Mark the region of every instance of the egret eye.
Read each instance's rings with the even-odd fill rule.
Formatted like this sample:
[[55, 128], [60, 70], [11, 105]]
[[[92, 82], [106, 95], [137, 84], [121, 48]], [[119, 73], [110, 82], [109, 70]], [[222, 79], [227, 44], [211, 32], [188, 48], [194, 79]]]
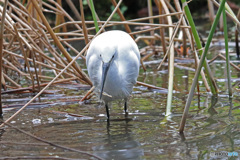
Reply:
[[100, 53], [100, 57], [103, 57], [101, 55]]

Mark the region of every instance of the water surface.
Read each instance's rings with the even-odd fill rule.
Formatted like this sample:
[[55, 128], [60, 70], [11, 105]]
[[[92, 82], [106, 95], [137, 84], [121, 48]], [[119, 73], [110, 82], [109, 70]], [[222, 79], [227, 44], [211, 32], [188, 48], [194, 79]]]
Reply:
[[[213, 159], [217, 157], [211, 157], [211, 152], [236, 152], [240, 155], [240, 127], [239, 123], [240, 117], [240, 92], [234, 89], [234, 97], [230, 101], [227, 95], [227, 87], [224, 73], [225, 63], [215, 63], [210, 65], [214, 72], [220, 91], [219, 97], [214, 97], [206, 92], [201, 79], [199, 79], [200, 93], [195, 95], [192, 102], [184, 133], [185, 134], [179, 134], [178, 130], [185, 104], [194, 74], [194, 69], [190, 69], [175, 67], [174, 87], [175, 91], [172, 104], [172, 115], [168, 117], [164, 117], [167, 98], [167, 90], [161, 90], [151, 89], [141, 86], [136, 86], [132, 96], [129, 101], [129, 116], [125, 118], [122, 102], [112, 102], [110, 112], [111, 119], [110, 124], [107, 123], [105, 115], [105, 109], [95, 96], [81, 104], [78, 103], [90, 87], [73, 84], [61, 84], [52, 86], [49, 90], [49, 94], [44, 94], [41, 98], [41, 102], [36, 101], [10, 122], [10, 124], [41, 138], [53, 143], [93, 154], [104, 159]], [[87, 155], [53, 146], [47, 144], [37, 140], [10, 127], [6, 127], [0, 131], [0, 158], [29, 156], [35, 158], [40, 156], [47, 157], [51, 156], [60, 158], [79, 159], [95, 159]], [[166, 89], [168, 76], [167, 67], [163, 66], [161, 70], [157, 71], [153, 69], [155, 66], [149, 63], [145, 74], [142, 70], [138, 79], [139, 81], [155, 85]], [[10, 116], [33, 96], [30, 94], [15, 95], [3, 95], [4, 115], [4, 121]], [[236, 70], [232, 69], [233, 80], [232, 85], [239, 85], [239, 74]], [[189, 67], [195, 67], [192, 63], [182, 63], [179, 60], [178, 65]], [[239, 159], [240, 156], [230, 157], [224, 156], [220, 158], [226, 159], [228, 158]]]

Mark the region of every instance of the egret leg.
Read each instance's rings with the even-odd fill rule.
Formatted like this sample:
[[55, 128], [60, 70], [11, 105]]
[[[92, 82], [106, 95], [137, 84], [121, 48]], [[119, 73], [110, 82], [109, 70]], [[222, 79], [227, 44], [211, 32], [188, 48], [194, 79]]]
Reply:
[[128, 115], [127, 105], [127, 101], [125, 101], [124, 108], [125, 113], [125, 117], [129, 116]]
[[107, 119], [109, 122], [110, 115], [109, 117], [109, 113], [108, 104], [106, 103], [105, 105], [106, 109]]

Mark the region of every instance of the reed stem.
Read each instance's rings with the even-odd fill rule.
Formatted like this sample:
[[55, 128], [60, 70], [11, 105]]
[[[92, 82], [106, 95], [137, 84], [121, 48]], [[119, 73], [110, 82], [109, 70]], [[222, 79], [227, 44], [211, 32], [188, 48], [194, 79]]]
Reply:
[[90, 7], [92, 14], [94, 22], [96, 32], [100, 31], [99, 30], [98, 22], [97, 21], [96, 12], [94, 6], [93, 0], [90, 0]]
[[[68, 61], [69, 62], [73, 61], [72, 60], [71, 56], [69, 54], [65, 49], [57, 37], [54, 33], [46, 18], [43, 14], [41, 10], [38, 5], [37, 1], [33, 0], [31, 0], [38, 13], [41, 18], [43, 22], [47, 28], [50, 34], [54, 40], [54, 41], [61, 51]], [[73, 63], [72, 64], [72, 65], [77, 72], [81, 75], [83, 80], [85, 80], [88, 84], [92, 85], [92, 83], [88, 77], [75, 62]]]
[[[170, 45], [169, 48], [170, 49], [169, 52], [169, 58], [168, 56], [169, 62], [169, 71], [168, 88], [168, 94], [166, 110], [166, 115], [164, 116], [167, 116], [171, 114], [172, 101], [173, 91], [173, 86], [174, 70], [174, 45]], [[165, 13], [169, 14], [170, 13], [167, 6], [166, 5], [165, 1], [164, 0], [160, 0], [161, 3], [165, 11]], [[173, 39], [174, 38], [173, 33], [174, 35], [173, 31], [173, 28], [169, 28], [169, 40]], [[170, 25], [172, 25], [172, 21], [171, 17], [167, 17], [168, 23]]]
[[[199, 51], [200, 56], [201, 56], [203, 51], [202, 50], [203, 46], [202, 48], [201, 40], [200, 39], [197, 31], [191, 14], [188, 6], [186, 0], [181, 0], [182, 2], [185, 13], [186, 16], [190, 26], [191, 26], [192, 32], [193, 35], [196, 43], [197, 48]], [[212, 94], [217, 95], [218, 91], [217, 87], [216, 82], [215, 82], [211, 72], [210, 69], [209, 65], [206, 63], [206, 59], [203, 63], [207, 76], [209, 83]]]
[[[119, 16], [122, 21], [126, 21], [126, 20], [120, 9], [118, 7], [117, 12]], [[128, 24], [124, 24], [124, 26], [127, 32], [130, 33], [132, 32]], [[117, 5], [117, 4], [116, 0], [111, 0], [111, 1], [115, 8]], [[134, 39], [135, 39], [133, 35], [129, 35]]]
[[84, 14], [83, 4], [82, 0], [79, 0], [80, 5], [81, 19], [82, 23], [83, 21], [82, 26], [84, 35], [85, 43], [86, 44], [88, 44], [89, 40], [88, 41], [88, 36], [87, 27], [85, 23], [85, 19]]
[[[57, 78], [63, 74], [74, 62], [75, 64], [75, 62], [86, 50], [89, 46], [90, 45], [90, 41], [81, 51], [65, 68], [61, 70], [61, 72], [50, 81], [52, 82], [50, 82], [36, 95], [21, 108], [5, 121], [6, 123], [12, 120], [15, 116], [16, 116], [31, 103], [46, 90], [49, 86], [53, 84], [56, 79], [57, 81]], [[119, 0], [118, 4], [114, 10], [100, 30], [96, 33], [95, 37], [99, 35], [103, 30], [112, 17], [115, 12], [122, 2], [122, 0]], [[4, 123], [3, 122], [0, 126], [0, 128], [4, 126], [6, 124]], [[32, 1], [36, 3], [33, 5], [37, 5], [37, 2], [33, 0]]]
[[229, 54], [228, 47], [229, 49], [228, 44], [228, 39], [227, 24], [225, 9], [225, 6], [224, 9], [222, 13], [223, 18], [224, 30], [225, 47], [226, 57], [226, 67], [227, 73], [228, 85], [229, 97], [232, 97], [232, 89], [231, 78], [230, 67]]
[[1, 19], [0, 38], [0, 117], [1, 117], [3, 113], [2, 106], [2, 95], [1, 97], [2, 92], [2, 88], [3, 72], [2, 62], [3, 54], [3, 38], [4, 28], [6, 13], [8, 2], [8, 0], [5, 0], [4, 7]]
[[[198, 78], [202, 68], [207, 53], [210, 45], [210, 43], [212, 40], [213, 35], [219, 21], [219, 19], [224, 8], [224, 7], [226, 0], [222, 0], [222, 1], [219, 8], [212, 26], [207, 40], [203, 54], [202, 54], [200, 62], [196, 72], [194, 78], [187, 100], [184, 111], [181, 121], [179, 131], [181, 134], [184, 130], [184, 126], [185, 127], [186, 120], [191, 103], [191, 102], [193, 98], [195, 88], [198, 81]], [[183, 5], [187, 5], [185, 0], [182, 0], [183, 4]]]

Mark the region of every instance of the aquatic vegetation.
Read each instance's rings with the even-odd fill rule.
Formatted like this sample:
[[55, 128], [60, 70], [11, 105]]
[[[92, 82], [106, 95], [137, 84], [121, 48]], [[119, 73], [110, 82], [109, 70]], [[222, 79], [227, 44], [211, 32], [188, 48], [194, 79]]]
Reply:
[[[1, 89], [1, 111], [4, 111], [3, 118], [5, 122], [0, 124], [0, 156], [28, 156], [27, 154], [43, 156], [42, 158], [53, 157], [81, 158], [89, 159], [89, 156], [106, 159], [128, 159], [168, 159], [210, 159], [214, 151], [222, 151], [231, 153], [240, 150], [239, 136], [240, 104], [239, 61], [236, 56], [237, 49], [229, 35], [234, 35], [229, 24], [234, 24], [237, 31], [240, 24], [223, 0], [220, 5], [215, 0], [214, 3], [219, 9], [216, 20], [226, 7], [228, 11], [223, 15], [224, 33], [215, 30], [217, 23], [213, 23], [213, 30], [208, 34], [209, 25], [205, 25], [203, 38], [199, 35], [200, 26], [194, 26], [195, 18], [187, 7], [191, 8], [191, 0], [187, 5], [185, 0], [170, 3], [165, 0], [147, 0], [147, 15], [143, 18], [129, 19], [123, 12], [127, 13], [124, 4], [120, 1], [111, 0], [104, 5], [112, 4], [111, 14], [107, 13], [107, 18], [98, 17], [99, 2], [91, 0], [89, 4], [86, 0], [80, 0], [75, 6], [72, 1], [68, 0], [68, 5], [77, 17], [72, 17], [65, 9], [60, 0], [36, 1], [32, 0], [26, 1], [2, 1], [0, 8], [2, 19], [0, 37], [0, 55], [1, 63], [0, 67]], [[113, 102], [110, 108], [113, 119], [110, 125], [106, 125], [105, 110], [92, 90], [92, 83], [88, 77], [85, 62], [86, 52], [92, 39], [102, 32], [113, 29], [126, 30], [138, 45], [141, 55], [141, 68], [137, 83], [129, 100], [129, 113], [128, 118], [124, 117], [123, 102]], [[179, 124], [187, 102], [189, 105], [185, 114], [188, 116], [184, 134], [179, 134]], [[34, 136], [23, 131], [31, 132]], [[42, 142], [37, 144], [35, 139]], [[93, 12], [86, 13], [86, 9]], [[157, 15], [153, 15], [156, 8]], [[52, 142], [40, 141], [44, 139]]]

